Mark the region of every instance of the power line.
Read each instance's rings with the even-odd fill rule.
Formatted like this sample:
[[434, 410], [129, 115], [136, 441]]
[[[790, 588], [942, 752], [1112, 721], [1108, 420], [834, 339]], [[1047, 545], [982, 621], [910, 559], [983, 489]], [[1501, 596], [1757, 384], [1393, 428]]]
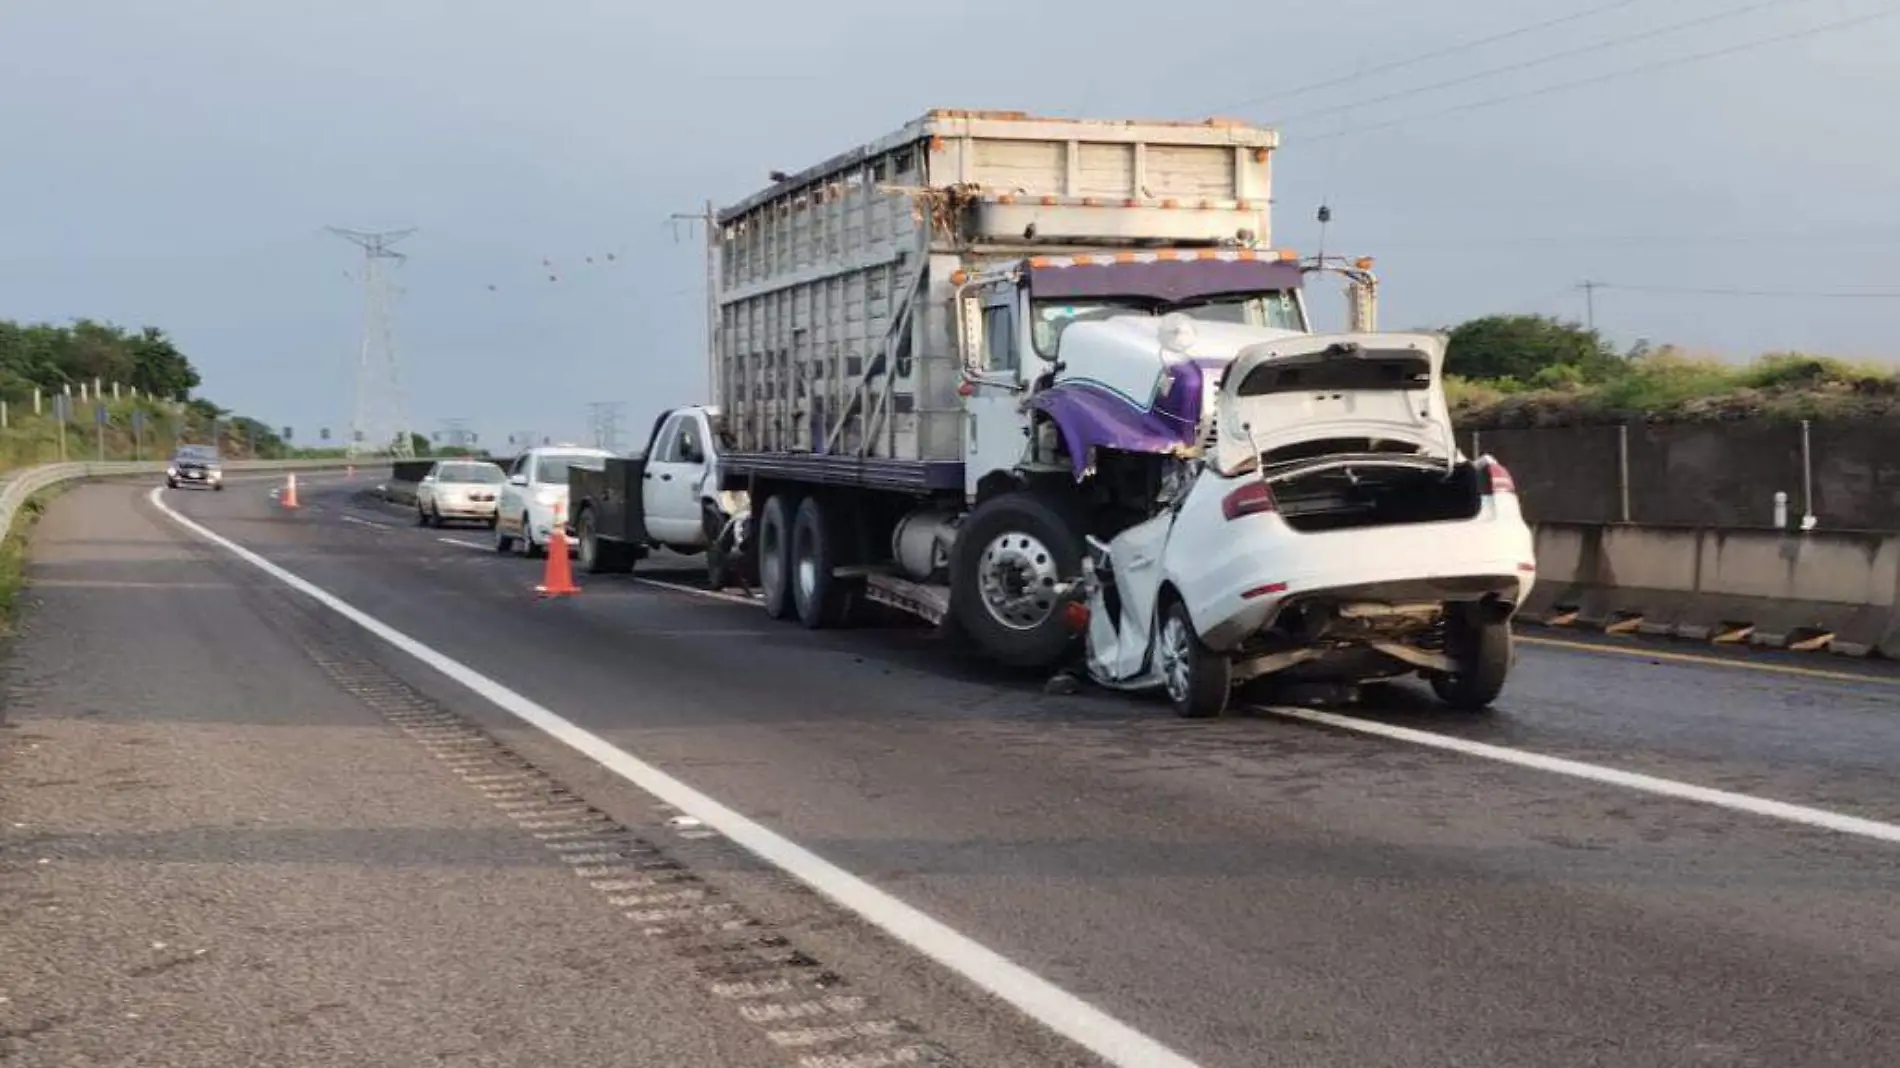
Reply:
[[1581, 284], [1581, 288], [1657, 294], [1779, 298], [1796, 299], [1900, 299], [1900, 290], [1884, 290], [1802, 291], [1795, 290], [1706, 287], [1690, 287], [1647, 285], [1633, 285], [1604, 282], [1587, 282]]
[[1713, 59], [1768, 45], [1804, 38], [1861, 25], [1900, 14], [1900, 10], [1890, 9], [1787, 33], [1772, 36], [1691, 55], [1677, 57], [1519, 92], [1506, 94], [1441, 109], [1401, 117], [1336, 133], [1306, 138], [1305, 143], [1313, 143], [1395, 127], [1422, 120], [1470, 111], [1626, 77]]
[[1496, 75], [1528, 69], [1621, 45], [1654, 38], [1685, 29], [1747, 14], [1767, 8], [1793, 3], [1808, 3], [1812, 0], [1762, 0], [1749, 5], [1701, 16], [1669, 25], [1610, 38], [1590, 44], [1461, 75], [1431, 84], [1405, 88], [1378, 96], [1326, 107], [1280, 119], [1278, 124], [1288, 124], [1464, 84]]
[[1224, 106], [1216, 110], [1222, 112], [1246, 108], [1262, 103], [1300, 95], [1353, 82], [1367, 76], [1412, 66], [1425, 61], [1490, 44], [1646, 1], [1642, 0], [1615, 0], [1611, 2], [1475, 40], [1463, 42], [1356, 71], [1352, 74], [1292, 88], [1268, 95]]

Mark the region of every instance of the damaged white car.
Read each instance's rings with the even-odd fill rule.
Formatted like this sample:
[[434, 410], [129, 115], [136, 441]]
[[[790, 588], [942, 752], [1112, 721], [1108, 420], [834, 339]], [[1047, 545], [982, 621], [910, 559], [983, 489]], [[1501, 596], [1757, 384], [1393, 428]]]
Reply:
[[1103, 541], [1091, 537], [1075, 622], [1086, 629], [1086, 668], [1094, 682], [1120, 690], [1163, 690], [1180, 714], [1196, 718], [1221, 714], [1238, 684], [1270, 674], [1287, 680], [1356, 683], [1421, 674], [1444, 702], [1464, 710], [1485, 707], [1501, 692], [1513, 661], [1510, 621], [1535, 582], [1534, 544], [1506, 468], [1488, 456], [1468, 460], [1457, 449], [1442, 385], [1445, 339], [1423, 334], [1288, 335], [1245, 347], [1221, 372], [1210, 446], [1166, 492], [1157, 514]]

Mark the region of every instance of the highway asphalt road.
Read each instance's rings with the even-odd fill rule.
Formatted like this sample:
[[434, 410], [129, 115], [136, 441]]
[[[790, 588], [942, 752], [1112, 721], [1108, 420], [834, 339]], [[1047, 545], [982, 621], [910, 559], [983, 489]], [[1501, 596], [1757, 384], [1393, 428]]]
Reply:
[[[692, 572], [589, 578], [576, 599], [537, 601], [540, 563], [494, 554], [484, 529], [433, 531], [333, 480], [303, 483], [305, 509], [285, 514], [259, 486], [162, 495], [167, 505], [407, 637], [401, 649], [161, 515], [138, 486], [90, 486], [56, 501], [36, 541], [37, 608], [14, 648], [0, 784], [0, 1062], [169, 1064], [850, 1064], [1320, 1066], [1882, 1066], [1900, 1045], [1900, 840], [1900, 677], [1819, 661], [1845, 679], [1528, 643], [1500, 707], [1481, 717], [1444, 712], [1412, 687], [1375, 688], [1328, 727], [1266, 709], [1211, 724], [1175, 721], [1161, 705], [1093, 692], [1064, 697], [957, 655], [921, 628], [814, 633], [770, 621], [754, 606], [653, 584], [694, 585]], [[849, 874], [836, 903], [740, 848], [735, 838], [804, 847], [774, 859], [809, 876], [812, 853]], [[1530, 761], [1552, 757], [1731, 792], [1695, 801]], [[701, 824], [625, 777], [666, 773], [727, 807]], [[1836, 831], [1748, 805], [1781, 801], [1869, 821]], [[1457, 752], [1373, 733], [1395, 726], [1502, 748]], [[456, 682], [415, 655], [451, 657], [529, 703], [468, 675]], [[567, 723], [625, 754], [577, 749]], [[1014, 1008], [984, 991], [1048, 993]], [[1099, 1057], [1056, 1034], [1092, 1032]]]

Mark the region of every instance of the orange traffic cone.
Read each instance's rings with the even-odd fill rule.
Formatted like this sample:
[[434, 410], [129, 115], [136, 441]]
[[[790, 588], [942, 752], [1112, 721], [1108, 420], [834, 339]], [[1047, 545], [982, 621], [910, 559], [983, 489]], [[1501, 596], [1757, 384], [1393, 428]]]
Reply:
[[288, 473], [286, 487], [281, 497], [281, 504], [286, 509], [296, 509], [300, 507], [297, 497], [295, 472]]
[[535, 588], [542, 597], [572, 596], [582, 591], [573, 581], [565, 531], [564, 508], [557, 505], [548, 544], [543, 582]]

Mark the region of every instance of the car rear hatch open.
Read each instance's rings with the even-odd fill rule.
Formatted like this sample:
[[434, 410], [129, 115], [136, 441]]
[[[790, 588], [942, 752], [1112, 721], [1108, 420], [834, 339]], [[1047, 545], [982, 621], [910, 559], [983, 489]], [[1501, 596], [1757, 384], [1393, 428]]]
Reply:
[[1297, 336], [1254, 345], [1242, 351], [1224, 373], [1218, 404], [1214, 467], [1228, 478], [1255, 471], [1271, 493], [1271, 508], [1296, 530], [1304, 532], [1471, 518], [1482, 508], [1480, 478], [1468, 463], [1459, 462], [1442, 384], [1444, 340], [1427, 334], [1366, 333]]

